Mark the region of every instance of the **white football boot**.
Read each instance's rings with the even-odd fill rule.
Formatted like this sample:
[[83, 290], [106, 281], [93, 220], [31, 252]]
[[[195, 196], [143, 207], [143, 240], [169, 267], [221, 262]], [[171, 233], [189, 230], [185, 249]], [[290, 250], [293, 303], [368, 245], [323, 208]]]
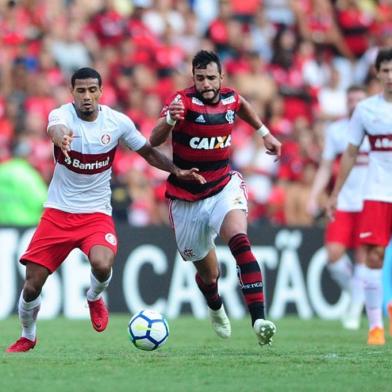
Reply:
[[209, 317], [211, 321], [212, 325], [213, 328], [218, 336], [222, 338], [229, 338], [231, 335], [231, 326], [229, 318], [227, 316], [223, 304], [220, 309], [216, 310], [212, 310], [211, 308], [208, 308]]
[[257, 319], [254, 324], [253, 328], [257, 336], [259, 345], [263, 346], [264, 345], [271, 345], [272, 343], [272, 337], [275, 335], [276, 331], [276, 327], [272, 321], [261, 319]]

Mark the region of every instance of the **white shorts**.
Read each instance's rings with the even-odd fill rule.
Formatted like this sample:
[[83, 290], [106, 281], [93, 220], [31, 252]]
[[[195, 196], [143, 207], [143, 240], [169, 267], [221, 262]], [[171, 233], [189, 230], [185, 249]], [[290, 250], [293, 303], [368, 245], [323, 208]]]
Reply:
[[169, 205], [170, 218], [174, 229], [178, 250], [185, 261], [198, 261], [203, 259], [215, 246], [214, 241], [219, 232], [224, 219], [228, 212], [232, 210], [237, 209], [248, 211], [246, 185], [241, 176], [238, 172], [232, 171], [229, 183], [217, 194], [208, 198], [195, 202], [191, 202], [180, 200], [172, 200]]

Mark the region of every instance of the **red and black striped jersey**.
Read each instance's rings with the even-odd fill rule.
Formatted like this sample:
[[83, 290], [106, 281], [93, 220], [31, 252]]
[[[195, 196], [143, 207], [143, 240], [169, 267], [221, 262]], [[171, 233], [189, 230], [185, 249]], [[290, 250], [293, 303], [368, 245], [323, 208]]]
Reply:
[[178, 199], [192, 201], [204, 199], [220, 192], [230, 179], [231, 168], [229, 162], [231, 142], [231, 135], [236, 114], [239, 109], [239, 94], [231, 88], [222, 88], [220, 92], [220, 101], [215, 104], [206, 104], [198, 98], [198, 94], [194, 87], [179, 91], [170, 98], [162, 110], [161, 115], [165, 116], [170, 102], [174, 99], [181, 99], [185, 108], [184, 120], [178, 121], [172, 131], [173, 161], [180, 169], [198, 168], [200, 172], [206, 179], [206, 185], [191, 181], [181, 181], [171, 174], [168, 178], [166, 188], [166, 196], [171, 199]]

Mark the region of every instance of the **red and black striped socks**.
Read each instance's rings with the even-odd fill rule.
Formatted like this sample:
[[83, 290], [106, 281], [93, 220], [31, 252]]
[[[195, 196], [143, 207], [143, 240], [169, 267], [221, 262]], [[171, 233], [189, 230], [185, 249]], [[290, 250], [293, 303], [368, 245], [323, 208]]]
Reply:
[[197, 284], [200, 290], [203, 294], [207, 302], [208, 307], [213, 310], [219, 310], [222, 305], [222, 300], [218, 292], [218, 289], [217, 280], [213, 283], [208, 285], [204, 283], [199, 273], [196, 273], [195, 278]]
[[260, 267], [256, 259], [251, 250], [251, 246], [247, 235], [241, 232], [230, 239], [229, 244], [230, 249], [236, 261], [238, 276], [243, 295], [251, 316], [252, 326], [257, 319], [265, 319], [264, 306], [263, 281]]

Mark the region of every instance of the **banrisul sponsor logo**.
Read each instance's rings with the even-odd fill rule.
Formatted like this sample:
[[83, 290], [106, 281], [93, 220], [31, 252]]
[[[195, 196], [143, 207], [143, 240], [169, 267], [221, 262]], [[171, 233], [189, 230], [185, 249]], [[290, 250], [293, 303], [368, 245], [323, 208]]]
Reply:
[[109, 166], [110, 161], [110, 157], [108, 157], [104, 160], [100, 160], [102, 161], [97, 160], [94, 162], [87, 162], [89, 163], [82, 162], [78, 159], [74, 158], [74, 159], [69, 158], [65, 158], [64, 162], [69, 166], [82, 170], [87, 170], [85, 171], [100, 169]]
[[206, 137], [203, 138], [197, 137], [195, 137], [191, 138], [189, 144], [192, 149], [210, 150], [217, 149], [226, 148], [230, 146], [231, 144], [231, 135], [226, 136]]

